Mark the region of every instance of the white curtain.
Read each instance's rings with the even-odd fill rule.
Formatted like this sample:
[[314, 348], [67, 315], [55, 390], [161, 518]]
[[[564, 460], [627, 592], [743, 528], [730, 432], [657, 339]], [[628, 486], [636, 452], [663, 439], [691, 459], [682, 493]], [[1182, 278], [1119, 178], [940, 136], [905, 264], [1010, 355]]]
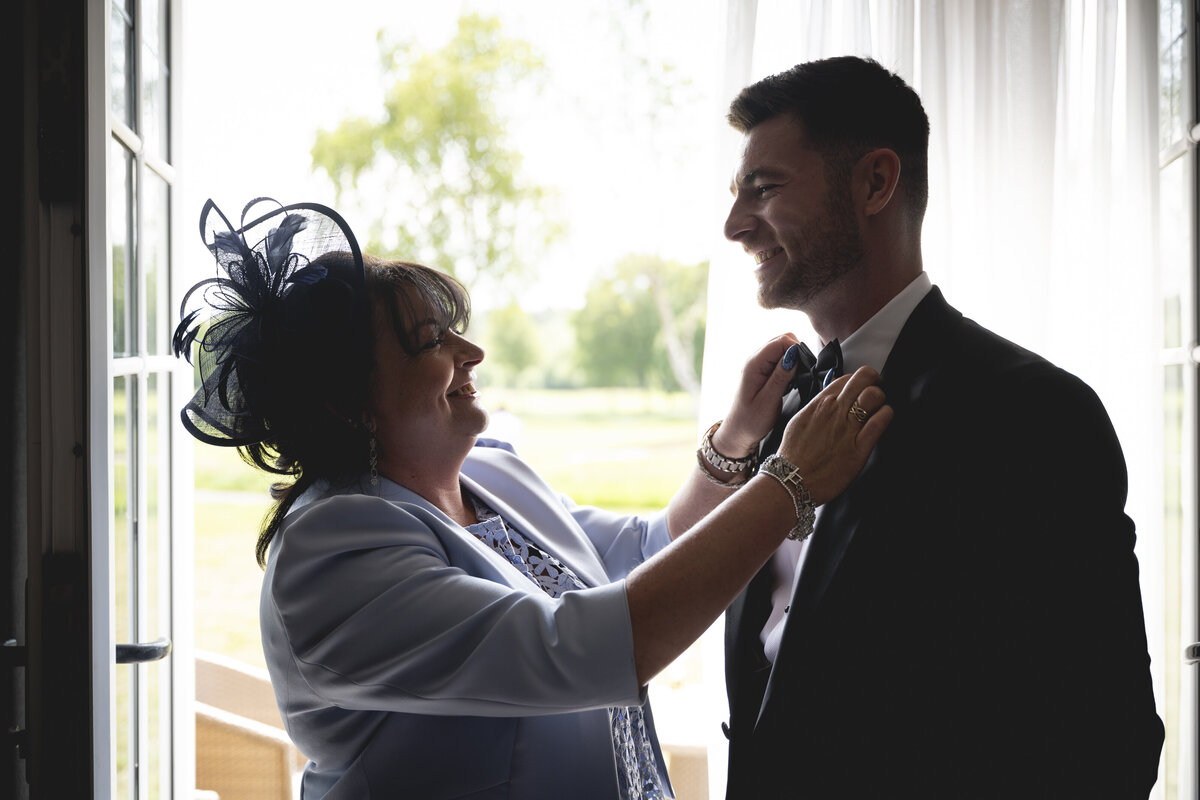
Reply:
[[[1157, 694], [1162, 704], [1163, 594], [1160, 374], [1156, 359], [1161, 338], [1156, 302], [1157, 107], [1156, 3], [1135, 0], [727, 0], [726, 103], [741, 86], [805, 60], [846, 54], [869, 56], [901, 75], [920, 93], [931, 121], [930, 198], [923, 239], [926, 270], [955, 307], [998, 333], [1041, 354], [1084, 379], [1098, 392], [1113, 418], [1130, 467], [1129, 513], [1138, 524], [1143, 589]], [[735, 245], [715, 241], [709, 292], [708, 330], [700, 417], [702, 425], [724, 413], [745, 356], [768, 337], [789, 329], [816, 345], [816, 339], [802, 314], [758, 309], [751, 261]], [[740, 137], [725, 129], [716, 185], [728, 186]], [[1013, 475], [1012, 502], [1020, 504], [1021, 475]], [[1013, 546], [1037, 548], [1013, 530]], [[723, 194], [715, 224], [722, 221], [730, 199]], [[1048, 415], [1070, 415], [1070, 408], [1046, 408]]]

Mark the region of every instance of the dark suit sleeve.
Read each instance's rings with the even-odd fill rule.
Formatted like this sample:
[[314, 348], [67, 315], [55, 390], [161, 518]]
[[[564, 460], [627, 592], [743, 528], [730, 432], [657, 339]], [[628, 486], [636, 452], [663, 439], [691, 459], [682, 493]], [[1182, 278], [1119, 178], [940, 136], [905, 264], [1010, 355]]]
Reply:
[[986, 556], [1007, 567], [993, 572], [1002, 584], [986, 587], [996, 595], [981, 629], [992, 643], [995, 659], [988, 711], [1001, 721], [992, 746], [1009, 750], [1017, 761], [1008, 778], [997, 778], [997, 789], [1010, 779], [1015, 783], [996, 796], [1120, 798], [1146, 798], [1156, 778], [1164, 728], [1155, 711], [1134, 541], [1134, 524], [1124, 512], [1127, 489], [1126, 467], [1117, 438], [1101, 402], [1086, 385], [1065, 372], [1041, 364], [1008, 378], [985, 408], [983, 452], [997, 455], [979, 470], [976, 502], [991, 505]]

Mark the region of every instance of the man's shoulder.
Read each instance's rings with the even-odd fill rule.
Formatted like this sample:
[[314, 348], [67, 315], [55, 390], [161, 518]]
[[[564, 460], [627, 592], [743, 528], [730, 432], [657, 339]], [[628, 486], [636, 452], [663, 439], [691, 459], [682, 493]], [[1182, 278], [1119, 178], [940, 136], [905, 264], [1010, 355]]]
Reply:
[[1037, 353], [988, 328], [949, 305], [935, 288], [909, 319], [916, 328], [936, 337], [943, 347], [944, 357], [943, 366], [957, 370], [1001, 374], [1051, 375], [1064, 372], [1050, 361]]
[[960, 327], [953, 339], [953, 345], [956, 351], [955, 363], [966, 366], [977, 365], [1001, 373], [1023, 372], [1030, 373], [1049, 373], [1058, 369], [1053, 363], [1037, 353], [997, 333], [968, 317], [962, 317]]
[[905, 349], [929, 348], [932, 352], [925, 366], [938, 376], [935, 385], [975, 395], [982, 404], [990, 398], [1010, 403], [1014, 396], [1043, 395], [1062, 397], [1068, 395], [1082, 402], [1098, 402], [1093, 391], [1081, 379], [1030, 349], [1015, 342], [957, 311], [935, 289], [909, 319], [914, 324], [902, 334], [896, 348], [901, 361], [915, 356]]

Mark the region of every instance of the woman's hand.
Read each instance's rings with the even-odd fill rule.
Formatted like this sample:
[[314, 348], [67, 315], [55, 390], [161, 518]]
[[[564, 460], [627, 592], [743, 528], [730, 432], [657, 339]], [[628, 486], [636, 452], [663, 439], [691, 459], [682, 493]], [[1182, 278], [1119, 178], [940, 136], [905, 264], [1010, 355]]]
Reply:
[[797, 467], [814, 504], [821, 505], [839, 495], [860, 471], [893, 416], [893, 409], [885, 404], [885, 395], [879, 385], [880, 377], [872, 368], [862, 367], [853, 374], [836, 379], [790, 420], [778, 452]]
[[773, 428], [781, 411], [782, 399], [788, 384], [794, 376], [796, 359], [794, 354], [790, 365], [784, 365], [784, 357], [790, 347], [799, 347], [798, 339], [791, 333], [786, 333], [770, 341], [747, 361], [743, 369], [741, 382], [731, 409], [713, 436], [713, 449], [729, 458], [741, 458], [750, 454]]

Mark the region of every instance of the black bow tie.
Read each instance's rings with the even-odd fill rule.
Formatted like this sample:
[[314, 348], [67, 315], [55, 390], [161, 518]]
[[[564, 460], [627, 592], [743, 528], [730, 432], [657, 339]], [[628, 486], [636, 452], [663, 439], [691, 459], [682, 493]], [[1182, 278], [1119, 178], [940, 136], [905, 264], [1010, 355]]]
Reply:
[[814, 357], [809, 348], [803, 342], [799, 346], [799, 353], [794, 377], [788, 388], [799, 390], [805, 404], [831, 382], [843, 374], [843, 359], [839, 341], [834, 338], [824, 346], [818, 355]]
[[834, 339], [823, 348], [818, 356], [814, 356], [806, 345], [800, 343], [797, 364], [793, 367], [795, 375], [787, 391], [794, 389], [799, 392], [798, 398], [788, 401], [786, 392], [781, 415], [771, 433], [766, 436], [760, 444], [759, 455], [760, 460], [777, 451], [787, 424], [793, 414], [805, 405], [823, 388], [842, 374], [843, 364], [841, 349], [838, 340]]

